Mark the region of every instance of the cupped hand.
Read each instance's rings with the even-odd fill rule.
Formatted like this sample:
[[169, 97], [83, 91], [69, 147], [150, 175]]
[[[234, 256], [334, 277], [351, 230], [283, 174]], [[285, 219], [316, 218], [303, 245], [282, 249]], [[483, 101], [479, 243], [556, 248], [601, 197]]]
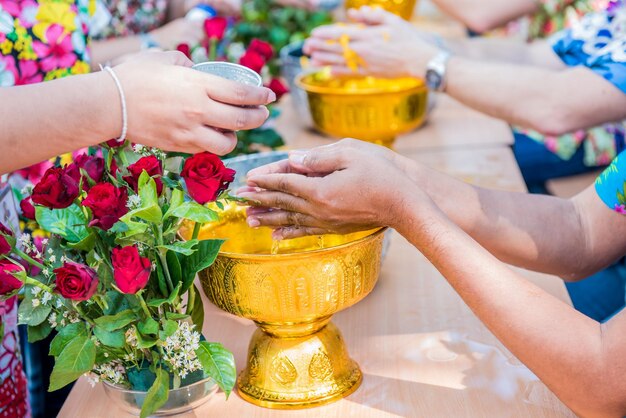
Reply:
[[114, 68], [125, 91], [128, 117], [128, 138], [134, 142], [167, 150], [193, 153], [209, 151], [222, 156], [233, 150], [237, 142], [235, 131], [255, 128], [261, 126], [270, 114], [265, 106], [275, 100], [275, 93], [264, 87], [248, 86], [191, 69], [192, 62], [179, 52], [148, 52], [137, 56]]
[[204, 35], [202, 23], [201, 21], [195, 21], [182, 18], [178, 18], [150, 32], [150, 34], [159, 45], [161, 47], [168, 50], [175, 50], [178, 45], [184, 43], [191, 45], [199, 44]]
[[[355, 65], [358, 65], [357, 73], [368, 75], [388, 77], [411, 76], [423, 77], [427, 62], [436, 55], [438, 48], [423, 40], [412, 24], [393, 14], [380, 9], [365, 6], [357, 10], [351, 9], [348, 13], [350, 24], [339, 23], [316, 28], [304, 46], [304, 52], [311, 56], [311, 66], [329, 66], [334, 74], [355, 74]], [[353, 54], [357, 55], [356, 63], [354, 58], [349, 58]]]
[[250, 200], [255, 207], [248, 209], [248, 224], [253, 227], [268, 226], [275, 228], [274, 237], [278, 239], [294, 238], [299, 236], [329, 233], [344, 233], [384, 226], [393, 226], [402, 210], [403, 195], [415, 186], [406, 175], [402, 166], [391, 151], [384, 148], [350, 139], [346, 139], [338, 143], [309, 150], [292, 152], [287, 160], [256, 169], [248, 173], [248, 185], [237, 192], [239, 196]]

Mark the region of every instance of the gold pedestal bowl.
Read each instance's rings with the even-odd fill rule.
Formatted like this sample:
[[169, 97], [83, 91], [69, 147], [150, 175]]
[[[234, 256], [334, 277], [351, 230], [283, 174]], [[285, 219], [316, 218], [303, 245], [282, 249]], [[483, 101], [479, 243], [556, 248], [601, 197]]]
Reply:
[[391, 147], [397, 135], [409, 132], [420, 126], [426, 118], [428, 107], [428, 90], [423, 80], [409, 77], [390, 79], [360, 76], [330, 76], [324, 71], [301, 75], [296, 82], [307, 93], [312, 119], [316, 128], [324, 133], [337, 138], [350, 137]]
[[245, 222], [245, 208], [229, 207], [221, 216], [220, 221], [203, 227], [199, 235], [201, 239], [228, 238], [214, 264], [199, 275], [205, 293], [216, 306], [237, 316], [253, 320], [258, 326], [250, 342], [246, 367], [239, 375], [237, 389], [242, 398], [256, 405], [269, 408], [286, 409], [308, 408], [339, 400], [357, 389], [362, 379], [360, 368], [349, 356], [340, 331], [330, 320], [333, 314], [359, 302], [372, 290], [379, 276], [384, 229], [347, 235], [328, 235], [273, 242], [269, 228], [250, 229]]
[[346, 10], [352, 8], [359, 8], [363, 6], [378, 6], [390, 12], [400, 16], [406, 20], [410, 20], [413, 15], [417, 0], [346, 0], [345, 5]]

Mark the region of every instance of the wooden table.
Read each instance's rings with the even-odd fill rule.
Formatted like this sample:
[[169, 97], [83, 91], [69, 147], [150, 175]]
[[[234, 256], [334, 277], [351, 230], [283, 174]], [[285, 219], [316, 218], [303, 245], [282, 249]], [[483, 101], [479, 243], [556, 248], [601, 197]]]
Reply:
[[[298, 411], [275, 411], [252, 406], [233, 394], [227, 403], [220, 394], [186, 417], [243, 417], [250, 418], [277, 417], [281, 418], [340, 417], [376, 418], [381, 417], [567, 417], [574, 416], [534, 375], [507, 351], [471, 312], [438, 272], [421, 254], [398, 234], [394, 232], [389, 253], [384, 263], [379, 283], [370, 296], [355, 306], [336, 315], [334, 321], [342, 331], [352, 356], [360, 364], [365, 376], [360, 389], [344, 400], [317, 409]], [[484, 186], [514, 191], [524, 191], [524, 185], [510, 149], [503, 146], [461, 149], [446, 147], [418, 152], [417, 148], [407, 142], [398, 145], [398, 149], [416, 160], [465, 180]], [[205, 334], [209, 340], [219, 341], [233, 351], [239, 368], [244, 364], [248, 340], [255, 328], [251, 322], [227, 314], [206, 303]], [[126, 417], [106, 398], [100, 385], [92, 389], [82, 378], [76, 385], [59, 416], [63, 418]], [[559, 298], [569, 303], [569, 298], [561, 281], [554, 277], [523, 272], [528, 278]], [[415, 142], [425, 141], [432, 130], [440, 132], [442, 145], [453, 143], [454, 139], [447, 136], [459, 131], [472, 136], [471, 129], [442, 127], [438, 130], [434, 127], [415, 132]], [[319, 142], [320, 138], [303, 136], [288, 138], [299, 146], [309, 146]], [[492, 131], [505, 128], [498, 122], [493, 122]], [[453, 118], [441, 107], [442, 118]], [[478, 126], [470, 120], [468, 126]]]

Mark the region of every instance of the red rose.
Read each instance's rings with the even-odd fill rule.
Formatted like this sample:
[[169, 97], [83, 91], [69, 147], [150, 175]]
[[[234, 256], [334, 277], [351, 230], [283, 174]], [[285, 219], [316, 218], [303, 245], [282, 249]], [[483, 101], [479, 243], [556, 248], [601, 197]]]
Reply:
[[116, 148], [121, 147], [125, 145], [125, 141], [121, 142], [118, 141], [116, 137], [105, 142], [106, 145], [111, 148]]
[[2, 223], [0, 221], [0, 255], [8, 254], [11, 250], [12, 248], [7, 239], [1, 234], [4, 234], [8, 236], [13, 236], [13, 232]]
[[34, 184], [39, 183], [45, 173], [48, 169], [53, 167], [54, 165], [51, 161], [47, 160], [42, 162], [23, 169], [17, 170], [16, 173], [20, 175], [25, 179]]
[[89, 176], [93, 181], [97, 183], [101, 181], [103, 177], [105, 165], [105, 161], [102, 157], [94, 156], [90, 156], [86, 154], [81, 154], [75, 158], [74, 163], [77, 167], [84, 170]]
[[56, 287], [58, 292], [65, 298], [76, 301], [82, 301], [90, 299], [92, 295], [97, 291], [98, 281], [97, 273], [88, 266], [68, 261], [61, 267], [54, 270], [56, 277]]
[[120, 218], [128, 212], [127, 204], [128, 196], [126, 188], [118, 188], [109, 183], [101, 183], [92, 187], [89, 191], [87, 197], [83, 200], [82, 205], [91, 208], [93, 215], [93, 219], [89, 225], [98, 227], [106, 231], [110, 229]]
[[126, 246], [125, 248], [113, 248], [111, 258], [114, 270], [114, 279], [118, 288], [125, 294], [134, 294], [145, 287], [150, 277], [151, 271], [151, 263], [149, 259], [145, 257], [141, 257], [135, 246]]
[[23, 199], [22, 199], [20, 203], [20, 206], [22, 213], [23, 216], [28, 219], [33, 220], [36, 218], [35, 213], [35, 209], [33, 205], [31, 197], [27, 197]]
[[227, 189], [229, 184], [234, 180], [235, 175], [235, 171], [225, 167], [222, 161], [215, 155], [208, 152], [203, 152], [194, 155], [186, 160], [181, 174], [185, 181], [189, 195], [200, 204], [215, 201], [221, 192]]
[[278, 78], [273, 78], [267, 86], [270, 89], [275, 93], [276, 97], [277, 101], [278, 100], [285, 94], [289, 92], [289, 88]]
[[80, 192], [77, 181], [64, 169], [54, 167], [47, 170], [40, 182], [34, 187], [31, 198], [34, 203], [53, 209], [60, 209], [69, 207], [78, 196]]
[[252, 51], [257, 53], [263, 57], [267, 61], [271, 60], [274, 55], [274, 50], [271, 44], [256, 38], [251, 41], [248, 48], [248, 51]]
[[219, 41], [223, 39], [226, 30], [227, 24], [227, 19], [223, 17], [213, 17], [204, 21], [204, 28], [207, 38], [211, 39], [215, 39]]
[[10, 261], [5, 259], [6, 260], [0, 260], [0, 295], [6, 295], [12, 292], [21, 288], [23, 284], [20, 280], [14, 277], [12, 273], [23, 271], [23, 267], [15, 264]]
[[247, 50], [244, 55], [240, 58], [239, 63], [244, 66], [249, 68], [258, 73], [260, 73], [265, 63], [264, 57], [255, 51]]
[[159, 177], [163, 175], [162, 162], [156, 157], [154, 155], [143, 157], [133, 164], [131, 164], [128, 168], [131, 175], [123, 177], [124, 179], [134, 191], [138, 193], [138, 182], [140, 176], [144, 170], [155, 180], [158, 195], [162, 193], [163, 185], [162, 181]]
[[191, 58], [191, 49], [188, 43], [180, 43], [176, 48], [176, 50], [183, 53], [186, 57]]

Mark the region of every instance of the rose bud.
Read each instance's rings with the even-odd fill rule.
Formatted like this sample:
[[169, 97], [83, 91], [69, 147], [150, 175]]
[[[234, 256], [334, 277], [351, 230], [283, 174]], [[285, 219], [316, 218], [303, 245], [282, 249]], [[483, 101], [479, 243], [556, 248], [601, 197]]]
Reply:
[[260, 73], [262, 69], [265, 64], [264, 58], [258, 52], [248, 50], [244, 54], [240, 59], [239, 62], [242, 65], [249, 68], [258, 73]]
[[33, 203], [38, 204], [53, 209], [61, 209], [69, 207], [78, 196], [80, 192], [77, 181], [68, 174], [65, 169], [53, 167], [47, 170], [40, 182], [34, 188], [31, 196]]
[[138, 182], [140, 176], [144, 170], [155, 180], [158, 195], [162, 193], [163, 185], [162, 181], [159, 177], [163, 175], [162, 163], [156, 156], [149, 156], [143, 157], [133, 164], [127, 167], [131, 175], [123, 177], [124, 179], [135, 192], [138, 193]]
[[23, 267], [15, 264], [10, 261], [5, 259], [6, 260], [0, 260], [0, 295], [6, 295], [12, 292], [21, 288], [23, 284], [20, 280], [14, 277], [12, 273], [16, 273], [22, 271], [24, 271]]
[[149, 259], [145, 257], [141, 257], [135, 246], [127, 246], [123, 248], [113, 248], [111, 259], [114, 271], [114, 279], [117, 286], [124, 294], [134, 294], [145, 287], [150, 277], [151, 271], [151, 263]]
[[204, 21], [204, 28], [207, 38], [212, 39], [219, 41], [223, 39], [227, 26], [227, 19], [223, 17], [213, 17]]
[[248, 48], [248, 51], [252, 51], [257, 53], [263, 57], [267, 61], [271, 60], [274, 54], [274, 50], [271, 44], [256, 38], [251, 41]]
[[13, 232], [2, 223], [0, 221], [0, 255], [2, 255], [10, 253], [12, 248], [5, 236], [1, 234], [4, 234], [13, 237]]
[[105, 161], [102, 157], [94, 156], [90, 156], [86, 154], [81, 154], [75, 158], [74, 163], [77, 167], [84, 170], [95, 183], [97, 183], [101, 181], [103, 177], [105, 165]]
[[227, 189], [229, 185], [234, 179], [235, 175], [235, 171], [229, 168], [226, 168], [218, 156], [208, 152], [203, 152], [194, 155], [186, 160], [181, 174], [185, 181], [189, 195], [198, 203], [203, 204], [210, 202], [215, 201], [221, 192]]
[[98, 281], [97, 273], [92, 269], [85, 265], [68, 261], [61, 267], [54, 270], [56, 277], [56, 290], [65, 298], [76, 301], [82, 301], [90, 299], [92, 295], [97, 291]]
[[289, 88], [279, 79], [277, 78], [273, 78], [267, 86], [270, 89], [275, 93], [276, 97], [277, 101], [278, 100], [285, 94], [289, 92]]
[[191, 49], [188, 43], [180, 43], [176, 48], [176, 50], [183, 53], [186, 57], [191, 58]]
[[110, 148], [116, 148], [121, 147], [125, 145], [126, 141], [119, 142], [117, 138], [113, 138], [105, 142], [106, 145]]
[[83, 200], [82, 205], [90, 208], [93, 215], [93, 220], [88, 225], [98, 227], [105, 231], [110, 229], [120, 218], [128, 212], [127, 204], [128, 196], [126, 188], [118, 188], [109, 183], [101, 183], [92, 187], [89, 191], [86, 198]]
[[33, 205], [31, 197], [27, 197], [23, 199], [22, 199], [20, 203], [20, 207], [22, 212], [23, 217], [24, 217], [31, 220], [35, 220], [36, 216], [35, 213], [35, 209]]

